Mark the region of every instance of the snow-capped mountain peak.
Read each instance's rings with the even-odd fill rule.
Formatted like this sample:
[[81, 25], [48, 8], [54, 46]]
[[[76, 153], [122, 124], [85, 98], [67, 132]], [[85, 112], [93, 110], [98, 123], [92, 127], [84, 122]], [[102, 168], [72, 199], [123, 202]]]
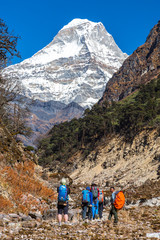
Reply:
[[83, 24], [87, 24], [86, 23], [91, 25], [93, 28], [96, 24], [97, 26], [97, 23], [89, 21], [88, 19], [81, 19], [78, 18], [74, 19], [62, 28], [62, 30], [69, 28], [77, 27], [78, 26]]
[[85, 19], [74, 19], [67, 25], [62, 28], [54, 38], [52, 42], [31, 57], [18, 64], [5, 68], [4, 75], [17, 79], [22, 83], [24, 96], [37, 99], [44, 101], [50, 101], [48, 100], [59, 101], [68, 104], [71, 102], [75, 102], [84, 107], [90, 107], [100, 99], [105, 88], [106, 84], [115, 71], [117, 71], [127, 56], [127, 55], [122, 52], [116, 44], [111, 34], [108, 33], [102, 23], [95, 23]]

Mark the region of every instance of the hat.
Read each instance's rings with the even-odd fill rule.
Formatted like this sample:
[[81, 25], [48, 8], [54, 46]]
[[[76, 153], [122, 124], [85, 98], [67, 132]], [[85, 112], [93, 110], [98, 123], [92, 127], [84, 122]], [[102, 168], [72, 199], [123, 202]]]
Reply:
[[90, 190], [90, 189], [89, 185], [87, 188], [86, 186], [86, 190]]
[[92, 186], [96, 186], [96, 184], [94, 182], [90, 185]]
[[64, 178], [61, 179], [61, 184], [64, 185], [66, 185], [66, 179]]

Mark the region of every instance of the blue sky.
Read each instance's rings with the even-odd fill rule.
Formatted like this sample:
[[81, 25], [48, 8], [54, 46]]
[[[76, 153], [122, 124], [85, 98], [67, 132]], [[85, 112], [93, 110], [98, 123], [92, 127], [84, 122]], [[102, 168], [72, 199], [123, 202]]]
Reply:
[[94, 22], [102, 22], [109, 33], [111, 34], [122, 51], [130, 55], [136, 48], [144, 43], [148, 34], [152, 28], [160, 19], [160, 0], [136, 0], [132, 1], [114, 0], [83, 0], [79, 1], [73, 0], [32, 0], [8, 0], [0, 2], [0, 16], [6, 23], [10, 31], [14, 30], [14, 35], [18, 35], [22, 38], [18, 41], [17, 48], [20, 52], [22, 59], [14, 58], [12, 63], [17, 63], [31, 56], [51, 42], [61, 28], [75, 18], [87, 19]]

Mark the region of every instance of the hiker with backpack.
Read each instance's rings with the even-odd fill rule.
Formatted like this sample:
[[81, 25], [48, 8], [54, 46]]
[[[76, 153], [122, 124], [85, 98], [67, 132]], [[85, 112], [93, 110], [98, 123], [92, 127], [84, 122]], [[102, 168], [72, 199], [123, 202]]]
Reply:
[[99, 212], [99, 218], [102, 219], [102, 216], [104, 205], [106, 205], [106, 202], [104, 193], [102, 189], [99, 189], [99, 195], [98, 200], [99, 204], [98, 209], [99, 209], [98, 214]]
[[82, 191], [82, 219], [85, 220], [87, 213], [87, 208], [88, 210], [88, 217], [90, 221], [92, 217], [92, 213], [91, 209], [93, 200], [93, 196], [91, 192], [90, 191], [90, 187], [86, 187], [86, 189]]
[[121, 209], [124, 205], [125, 201], [125, 199], [124, 195], [122, 191], [115, 191], [115, 189], [116, 188], [112, 187], [110, 189], [111, 194], [112, 192], [111, 199], [111, 208], [109, 214], [108, 220], [111, 220], [113, 214], [114, 216], [114, 222], [115, 224], [118, 223], [118, 216], [117, 211]]
[[64, 214], [64, 220], [66, 224], [68, 221], [68, 203], [70, 191], [69, 187], [66, 186], [66, 179], [64, 178], [63, 177], [60, 183], [61, 185], [57, 188], [58, 196], [58, 202], [57, 206], [58, 210], [58, 220], [59, 226], [61, 226], [62, 218], [62, 214]]
[[92, 214], [93, 220], [96, 218], [98, 218], [98, 207], [99, 203], [98, 199], [99, 195], [99, 189], [98, 189], [96, 184], [94, 183], [92, 183], [91, 186], [90, 190], [93, 196], [92, 210]]
[[111, 196], [110, 203], [111, 201], [111, 206], [108, 218], [108, 220], [111, 220], [112, 216], [113, 214], [114, 216], [114, 223], [117, 223], [118, 221], [117, 209], [115, 208], [114, 204], [116, 196], [116, 192], [114, 187], [110, 187], [110, 192], [112, 193]]

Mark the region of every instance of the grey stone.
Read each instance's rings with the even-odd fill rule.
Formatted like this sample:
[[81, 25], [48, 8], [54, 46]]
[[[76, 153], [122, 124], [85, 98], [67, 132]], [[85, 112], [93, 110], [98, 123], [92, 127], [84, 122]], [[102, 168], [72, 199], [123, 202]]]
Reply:
[[48, 220], [46, 219], [54, 218], [55, 219], [57, 215], [57, 209], [47, 209], [49, 210], [45, 210], [43, 214], [43, 219]]
[[42, 219], [42, 215], [39, 213], [30, 212], [28, 215], [32, 218], [35, 219]]

